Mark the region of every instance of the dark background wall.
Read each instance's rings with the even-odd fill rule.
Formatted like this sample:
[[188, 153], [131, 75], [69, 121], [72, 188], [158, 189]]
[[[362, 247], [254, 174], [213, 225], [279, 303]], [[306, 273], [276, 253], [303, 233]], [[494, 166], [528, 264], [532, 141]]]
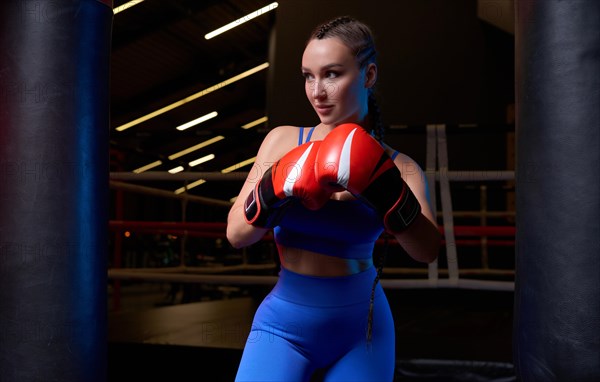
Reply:
[[[449, 170], [510, 170], [514, 162], [511, 137], [514, 131], [514, 35], [481, 19], [478, 15], [498, 11], [493, 6], [499, 4], [486, 0], [400, 0], [396, 1], [288, 0], [280, 3], [277, 11], [276, 26], [272, 36], [267, 105], [270, 129], [283, 124], [311, 126], [320, 122], [306, 98], [300, 69], [302, 56], [306, 41], [314, 27], [323, 22], [341, 15], [350, 15], [368, 24], [374, 33], [379, 55], [379, 78], [376, 91], [384, 122], [388, 128], [385, 139], [388, 144], [411, 157], [425, 169], [426, 147], [425, 124], [447, 124]], [[452, 183], [453, 206], [456, 210], [479, 208], [479, 184]], [[504, 210], [510, 203], [503, 182], [491, 182], [489, 186], [488, 208]], [[507, 10], [506, 18], [512, 19], [513, 15]]]
[[379, 78], [377, 89], [385, 124], [392, 125], [439, 123], [456, 124], [461, 123], [502, 124], [506, 122], [506, 107], [514, 102], [513, 35], [488, 24], [477, 17], [477, 0], [415, 0], [389, 1], [377, 0], [354, 2], [339, 0], [287, 0], [279, 4], [272, 54], [271, 81], [269, 85], [268, 110], [271, 127], [283, 124], [312, 125], [319, 122], [304, 95], [303, 80], [300, 74], [301, 58], [306, 40], [312, 29], [321, 22], [340, 15], [350, 15], [369, 24], [373, 30], [379, 51]]

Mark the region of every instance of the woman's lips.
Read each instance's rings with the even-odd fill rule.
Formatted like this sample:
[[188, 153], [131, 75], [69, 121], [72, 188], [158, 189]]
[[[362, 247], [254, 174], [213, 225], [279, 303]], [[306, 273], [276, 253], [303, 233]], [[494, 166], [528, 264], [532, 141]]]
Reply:
[[315, 105], [315, 109], [316, 108], [318, 113], [322, 114], [326, 114], [330, 112], [333, 108], [333, 105]]

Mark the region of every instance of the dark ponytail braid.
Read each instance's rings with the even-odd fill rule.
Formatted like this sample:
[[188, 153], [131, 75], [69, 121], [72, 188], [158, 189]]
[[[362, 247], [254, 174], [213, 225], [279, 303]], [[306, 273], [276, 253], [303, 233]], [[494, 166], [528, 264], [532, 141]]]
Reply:
[[[373, 314], [375, 289], [380, 279], [387, 255], [388, 249], [388, 237], [387, 233], [384, 233], [384, 248], [382, 253], [379, 258], [377, 266], [377, 274], [374, 280], [372, 287], [369, 308], [367, 330], [367, 346], [371, 345], [372, 333]], [[368, 101], [369, 121], [372, 129], [371, 132], [374, 137], [381, 143], [383, 143], [385, 128], [381, 116], [381, 112], [372, 90], [369, 93]]]
[[[369, 63], [376, 63], [377, 55], [373, 35], [369, 27], [365, 24], [349, 16], [342, 16], [324, 23], [313, 30], [307, 43], [314, 39], [337, 38], [341, 40], [350, 50], [356, 59], [360, 69], [364, 69]], [[371, 128], [371, 133], [379, 142], [383, 143], [384, 133], [384, 125], [382, 121], [380, 109], [376, 100], [372, 89], [370, 89], [368, 100], [368, 121]], [[372, 288], [369, 307], [368, 322], [366, 330], [367, 346], [370, 346], [372, 335], [374, 302], [375, 290], [380, 278], [385, 261], [387, 250], [387, 237], [386, 235], [383, 254], [380, 256], [377, 267], [377, 274], [374, 280]]]
[[372, 135], [380, 142], [383, 143], [384, 136], [385, 132], [385, 127], [382, 120], [381, 113], [380, 109], [372, 89], [369, 94], [368, 101], [368, 112]]
[[341, 16], [323, 24], [317, 28], [315, 30], [311, 36], [311, 39], [315, 38], [318, 39], [322, 39], [328, 37], [329, 32], [336, 29], [340, 25], [350, 23], [354, 21], [351, 17], [347, 16]]

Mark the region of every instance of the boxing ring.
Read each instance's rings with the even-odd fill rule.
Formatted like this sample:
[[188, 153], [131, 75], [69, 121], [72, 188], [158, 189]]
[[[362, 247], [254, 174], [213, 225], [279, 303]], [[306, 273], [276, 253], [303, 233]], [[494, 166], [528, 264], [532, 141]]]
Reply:
[[[487, 248], [491, 246], [514, 247], [515, 225], [496, 226], [454, 225], [455, 217], [480, 217], [484, 222], [488, 216], [503, 217], [514, 217], [514, 211], [487, 211], [484, 202], [480, 211], [453, 211], [450, 182], [505, 182], [514, 180], [514, 171], [449, 171], [445, 125], [429, 125], [425, 128], [427, 133], [426, 164], [425, 175], [429, 184], [430, 196], [434, 210], [439, 197], [442, 207], [440, 212], [434, 211], [442, 222], [439, 227], [443, 237], [445, 268], [440, 268], [439, 259], [425, 267], [419, 268], [385, 267], [384, 272], [385, 277], [381, 282], [383, 287], [388, 289], [411, 288], [455, 288], [510, 291], [514, 290], [514, 270], [490, 268], [486, 258]], [[119, 248], [116, 248], [116, 266], [108, 270], [109, 279], [118, 280], [122, 279], [193, 283], [274, 285], [277, 278], [273, 276], [227, 275], [228, 272], [277, 269], [278, 263], [255, 265], [249, 263], [244, 250], [243, 261], [238, 265], [214, 267], [187, 266], [183, 261], [173, 267], [149, 268], [124, 268], [118, 265]], [[202, 179], [213, 181], [243, 181], [248, 173], [238, 172], [225, 174], [217, 173], [187, 173], [147, 172], [138, 174], [127, 172], [112, 172], [110, 187], [119, 191], [143, 193], [156, 196], [180, 199], [182, 203], [193, 202], [226, 208], [231, 207], [231, 202], [185, 194], [175, 194], [170, 191], [129, 183], [143, 181], [176, 181], [187, 182]], [[111, 220], [108, 227], [115, 235], [122, 235], [125, 231], [143, 234], [167, 234], [179, 237], [218, 238], [225, 239], [226, 223], [212, 222], [188, 222], [131, 221]], [[478, 246], [483, 249], [482, 268], [459, 269], [458, 250], [461, 246]], [[477, 278], [478, 275], [509, 277], [513, 280], [501, 281]], [[261, 241], [273, 241], [273, 236], [269, 233]], [[399, 277], [391, 277], [391, 275], [411, 275], [410, 279]], [[398, 246], [394, 240], [389, 240], [389, 246]], [[376, 245], [383, 245], [384, 239], [380, 238]]]
[[[449, 171], [448, 159], [447, 125], [430, 125], [414, 127], [424, 138], [426, 157], [425, 175], [429, 184], [430, 198], [433, 206], [441, 206], [436, 212], [443, 241], [439, 259], [430, 264], [387, 261], [380, 283], [387, 291], [412, 290], [469, 290], [478, 292], [503, 293], [510, 298], [514, 289], [514, 267], [494, 267], [494, 256], [511, 257], [509, 263], [513, 262], [515, 242], [515, 228], [514, 224], [496, 225], [485, 225], [490, 220], [513, 221], [515, 212], [507, 210], [488, 210], [488, 188], [500, 185], [504, 191], [513, 192], [514, 171]], [[183, 253], [188, 253], [188, 257], [180, 254], [175, 261], [166, 266], [125, 266], [120, 248], [115, 247], [113, 266], [107, 271], [113, 287], [112, 302], [113, 310], [118, 311], [121, 305], [120, 282], [184, 284], [238, 291], [247, 288], [269, 288], [277, 282], [278, 261], [271, 231], [256, 245], [262, 246], [257, 250], [269, 253], [264, 262], [251, 261], [254, 254], [249, 248], [227, 250], [241, 253], [236, 264], [226, 265], [216, 255], [212, 264], [191, 265], [187, 244], [192, 240], [207, 240], [207, 245], [216, 240], [226, 241], [226, 222], [111, 220], [108, 225], [117, 243], [126, 235], [159, 235], [175, 237], [180, 242], [173, 247]], [[200, 179], [217, 182], [243, 182], [249, 173], [240, 171], [231, 173], [193, 172], [172, 174], [164, 172], [146, 172], [137, 174], [129, 172], [112, 172], [110, 185], [117, 194], [125, 192], [145, 194], [160, 198], [165, 197], [179, 200], [183, 211], [189, 202], [227, 211], [232, 202], [183, 193], [177, 194], [163, 189], [148, 187], [144, 183], [179, 182], [184, 185]], [[484, 379], [494, 375], [503, 377], [505, 381], [513, 380], [514, 373], [512, 365], [507, 362], [447, 359], [413, 359], [399, 358], [397, 366], [397, 375], [405, 378], [427, 375], [454, 379], [466, 372]], [[467, 184], [477, 192], [478, 210], [453, 210], [451, 184], [462, 185]], [[387, 260], [406, 256], [394, 239], [383, 234], [376, 243], [375, 253], [379, 253], [388, 245]], [[460, 258], [462, 249], [480, 252], [477, 268]], [[478, 221], [479, 225], [454, 224], [458, 221]], [[489, 253], [492, 248], [501, 248], [501, 253]], [[512, 134], [513, 130], [509, 128], [499, 134]], [[227, 293], [222, 297], [226, 302], [230, 297]]]

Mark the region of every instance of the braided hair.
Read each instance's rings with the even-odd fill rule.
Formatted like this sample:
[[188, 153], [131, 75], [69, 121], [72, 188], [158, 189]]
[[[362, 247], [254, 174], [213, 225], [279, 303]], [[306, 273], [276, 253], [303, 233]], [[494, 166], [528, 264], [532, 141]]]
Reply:
[[[360, 70], [364, 69], [369, 63], [376, 63], [377, 54], [372, 31], [367, 25], [349, 16], [341, 16], [317, 26], [313, 31], [307, 43], [314, 39], [337, 38], [343, 42], [351, 51], [356, 59]], [[371, 134], [381, 143], [383, 143], [385, 127], [383, 123], [379, 106], [372, 88], [370, 87], [368, 97], [368, 118], [371, 129]], [[381, 275], [388, 249], [388, 239], [386, 234], [384, 249], [379, 259], [376, 276], [373, 282], [370, 299], [367, 327], [366, 334], [368, 347], [370, 345], [372, 337], [373, 314], [375, 290]]]

